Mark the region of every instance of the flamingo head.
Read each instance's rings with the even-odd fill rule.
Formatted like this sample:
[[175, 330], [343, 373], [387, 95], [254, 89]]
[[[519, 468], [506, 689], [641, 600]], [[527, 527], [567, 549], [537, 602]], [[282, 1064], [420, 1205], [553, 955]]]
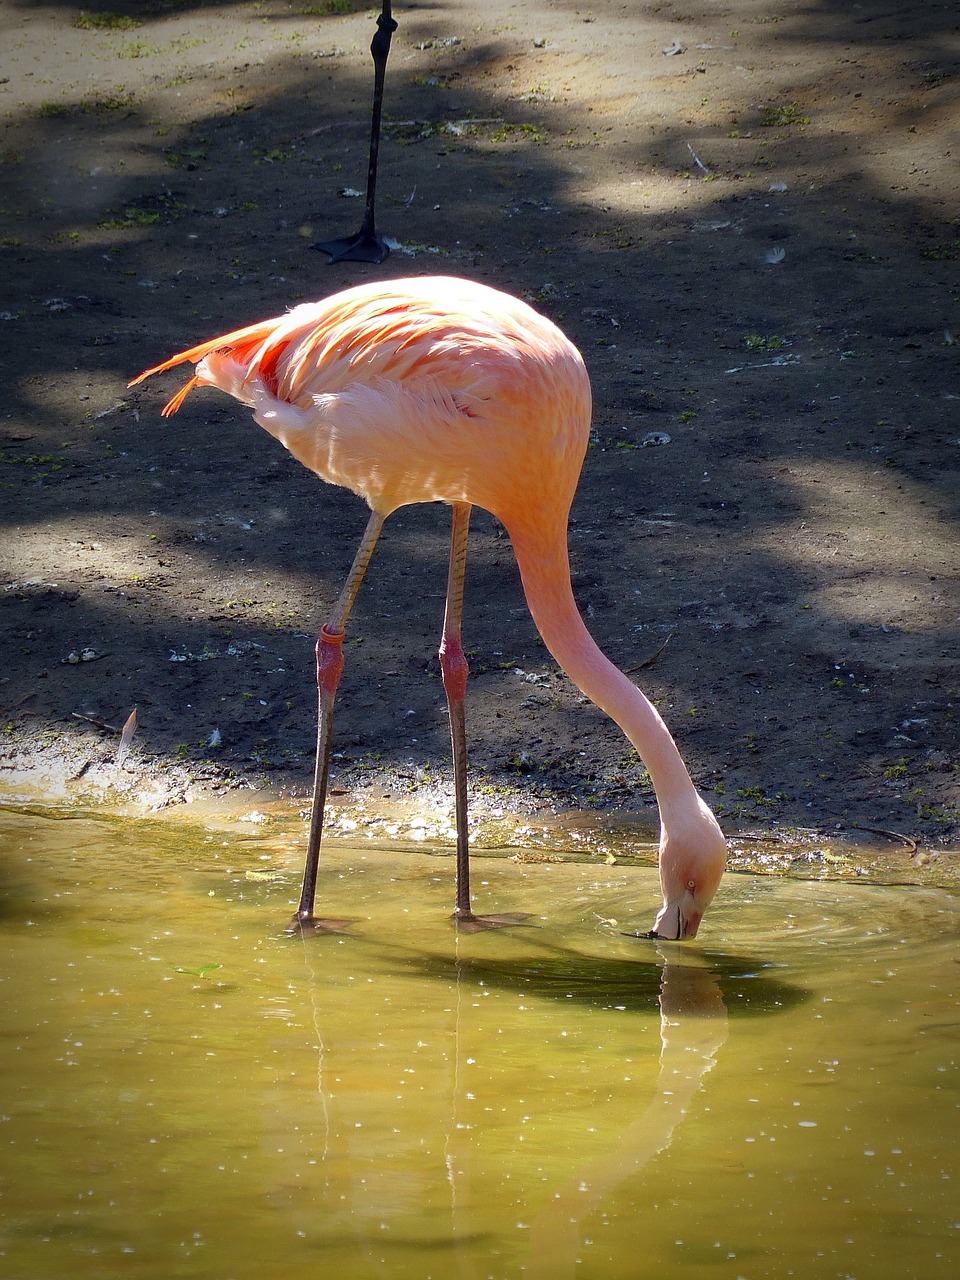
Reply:
[[664, 830], [661, 839], [659, 863], [660, 878], [664, 901], [649, 936], [663, 939], [680, 941], [695, 938], [703, 916], [715, 894], [723, 874], [727, 852], [725, 840], [714, 815], [698, 797], [698, 810], [693, 821], [683, 824], [680, 829]]

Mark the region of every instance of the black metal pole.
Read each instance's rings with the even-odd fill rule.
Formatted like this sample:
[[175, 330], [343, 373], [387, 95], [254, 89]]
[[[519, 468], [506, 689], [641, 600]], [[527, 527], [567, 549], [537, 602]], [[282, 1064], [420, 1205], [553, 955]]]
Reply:
[[392, 17], [390, 0], [383, 0], [382, 11], [377, 20], [377, 28], [370, 46], [374, 64], [374, 92], [365, 211], [360, 230], [354, 235], [323, 242], [314, 243], [310, 247], [329, 254], [331, 263], [341, 261], [357, 261], [378, 264], [384, 261], [390, 251], [385, 241], [375, 233], [375, 204], [377, 169], [385, 73], [392, 35], [399, 25]]

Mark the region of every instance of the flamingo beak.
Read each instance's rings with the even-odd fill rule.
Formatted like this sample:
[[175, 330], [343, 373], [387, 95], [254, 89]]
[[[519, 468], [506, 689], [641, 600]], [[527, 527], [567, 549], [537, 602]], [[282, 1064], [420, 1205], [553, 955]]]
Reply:
[[684, 940], [695, 939], [702, 919], [702, 912], [689, 911], [685, 913], [681, 913], [681, 928], [680, 939]]
[[690, 894], [685, 892], [681, 899], [672, 901], [666, 904], [657, 915], [653, 929], [648, 936], [665, 940], [681, 941], [695, 938], [701, 922], [703, 913], [694, 909], [689, 901]]

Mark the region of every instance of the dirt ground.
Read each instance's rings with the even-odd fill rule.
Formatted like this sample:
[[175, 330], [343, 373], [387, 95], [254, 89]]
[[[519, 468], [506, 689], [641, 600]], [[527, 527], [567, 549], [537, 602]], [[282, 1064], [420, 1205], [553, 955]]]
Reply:
[[[158, 416], [176, 376], [126, 390], [139, 370], [192, 343], [359, 282], [422, 273], [462, 274], [524, 297], [557, 322], [583, 350], [595, 389], [595, 427], [569, 532], [577, 599], [598, 642], [656, 700], [727, 831], [881, 827], [942, 848], [958, 837], [960, 710], [957, 469], [960, 455], [960, 19], [956, 4], [767, 0], [519, 5], [510, 0], [400, 4], [387, 75], [376, 221], [397, 246], [383, 265], [331, 264], [309, 244], [359, 227], [366, 176], [376, 5], [337, 0], [181, 0], [71, 4], [8, 0], [1, 5], [2, 351], [2, 786], [37, 796], [130, 793], [155, 806], [241, 791], [308, 795], [314, 735], [313, 641], [367, 519], [358, 498], [319, 484], [223, 396], [196, 393], [171, 421]], [[476, 513], [464, 629], [471, 659], [470, 738], [476, 814], [617, 814], [647, 833], [656, 821], [652, 793], [634, 751], [552, 664], [526, 612], [509, 544], [489, 515]], [[409, 508], [392, 517], [352, 618], [338, 715], [334, 786], [339, 812], [404, 797], [429, 816], [449, 813], [447, 722], [437, 660], [449, 522], [441, 508]], [[123, 767], [114, 770], [119, 731], [135, 706], [138, 728]]]

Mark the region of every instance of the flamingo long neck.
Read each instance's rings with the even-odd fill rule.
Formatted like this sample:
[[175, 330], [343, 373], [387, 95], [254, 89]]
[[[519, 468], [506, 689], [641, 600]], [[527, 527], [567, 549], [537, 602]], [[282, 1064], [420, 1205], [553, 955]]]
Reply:
[[538, 629], [551, 654], [582, 692], [619, 725], [642, 759], [657, 793], [664, 829], [669, 828], [671, 814], [682, 815], [699, 806], [698, 796], [676, 745], [660, 714], [641, 691], [603, 654], [588, 631], [579, 612], [572, 592], [565, 529], [531, 529], [505, 520], [517, 559], [527, 602]]

